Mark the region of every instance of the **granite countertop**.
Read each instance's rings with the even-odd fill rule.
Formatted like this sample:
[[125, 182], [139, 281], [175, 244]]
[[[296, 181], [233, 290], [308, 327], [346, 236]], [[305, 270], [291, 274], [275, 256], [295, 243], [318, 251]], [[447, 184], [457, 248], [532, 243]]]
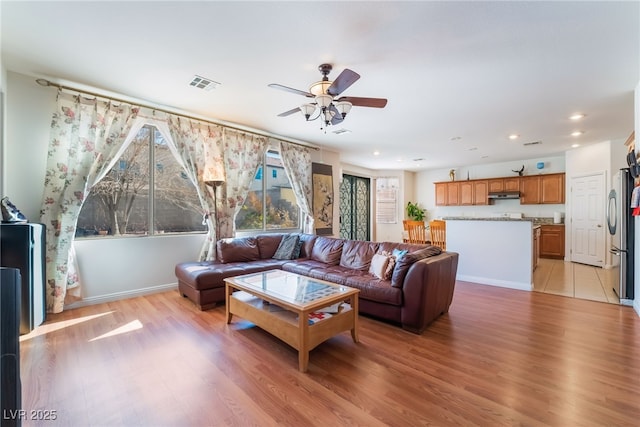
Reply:
[[447, 217], [443, 217], [442, 219], [447, 220], [463, 220], [486, 221], [526, 221], [531, 222], [535, 225], [564, 225], [564, 222], [558, 224], [554, 224], [552, 216], [548, 218], [544, 217], [525, 217], [521, 218], [499, 217], [460, 217], [451, 216]]

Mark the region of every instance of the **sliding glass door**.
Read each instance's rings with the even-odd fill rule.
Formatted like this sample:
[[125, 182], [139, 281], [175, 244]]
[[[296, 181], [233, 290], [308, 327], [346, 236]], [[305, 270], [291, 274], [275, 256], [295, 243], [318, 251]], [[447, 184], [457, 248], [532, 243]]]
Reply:
[[370, 179], [344, 174], [340, 186], [340, 237], [353, 240], [370, 240], [371, 219], [370, 188]]

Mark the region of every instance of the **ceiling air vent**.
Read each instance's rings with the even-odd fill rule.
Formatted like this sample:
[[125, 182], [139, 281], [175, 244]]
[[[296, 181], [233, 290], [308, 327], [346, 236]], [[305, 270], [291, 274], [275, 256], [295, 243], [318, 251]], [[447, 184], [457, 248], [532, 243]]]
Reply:
[[538, 145], [542, 144], [542, 141], [533, 141], [531, 142], [523, 143], [523, 146], [529, 146]]
[[208, 91], [215, 89], [215, 88], [221, 84], [210, 79], [195, 75], [191, 82], [190, 81], [190, 86]]

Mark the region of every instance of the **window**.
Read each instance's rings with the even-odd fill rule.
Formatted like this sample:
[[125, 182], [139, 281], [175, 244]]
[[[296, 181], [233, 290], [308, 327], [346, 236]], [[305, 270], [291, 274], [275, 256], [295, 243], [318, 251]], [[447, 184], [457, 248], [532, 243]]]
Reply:
[[265, 154], [263, 163], [259, 166], [244, 204], [236, 217], [236, 231], [258, 231], [292, 229], [300, 229], [300, 213], [291, 184], [284, 170], [279, 153], [269, 149]]
[[195, 188], [173, 155], [158, 129], [153, 126], [144, 126], [139, 132], [118, 161], [105, 177], [91, 189], [90, 193], [81, 210], [77, 224], [76, 237], [153, 235], [167, 233], [204, 232], [207, 228], [202, 223], [202, 208]]

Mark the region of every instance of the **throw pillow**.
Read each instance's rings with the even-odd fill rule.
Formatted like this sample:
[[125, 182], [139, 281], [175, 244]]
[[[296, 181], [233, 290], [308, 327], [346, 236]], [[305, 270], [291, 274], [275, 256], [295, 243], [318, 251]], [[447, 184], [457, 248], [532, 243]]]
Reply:
[[283, 237], [277, 249], [272, 258], [274, 259], [287, 260], [297, 258], [299, 255], [301, 245], [299, 235], [290, 234]]
[[396, 259], [397, 260], [398, 260], [404, 256], [406, 253], [407, 255], [408, 250], [405, 250], [393, 249], [392, 254]]
[[389, 261], [386, 269], [384, 273], [383, 278], [385, 280], [390, 280], [392, 276], [394, 269], [396, 261], [396, 257], [391, 254], [390, 252], [386, 251], [382, 251], [381, 254], [388, 257]]
[[385, 280], [384, 278], [389, 262], [390, 257], [380, 254], [374, 254], [372, 258], [370, 267], [369, 272], [373, 274], [380, 279]]
[[442, 252], [441, 248], [434, 246], [430, 246], [407, 254], [401, 258], [396, 260], [396, 264], [393, 272], [391, 285], [394, 287], [402, 287], [406, 275], [412, 264], [425, 258], [438, 255]]

